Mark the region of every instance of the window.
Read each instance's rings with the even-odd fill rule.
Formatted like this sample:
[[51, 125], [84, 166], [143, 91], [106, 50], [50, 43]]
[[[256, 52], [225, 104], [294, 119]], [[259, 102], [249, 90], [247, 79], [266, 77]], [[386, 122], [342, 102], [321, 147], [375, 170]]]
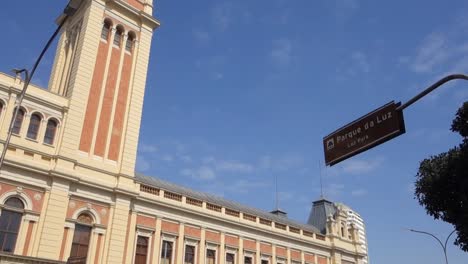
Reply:
[[269, 261], [267, 260], [261, 260], [261, 264], [269, 264]]
[[244, 258], [244, 264], [252, 264], [252, 257], [246, 256]]
[[118, 27], [115, 34], [113, 42], [113, 44], [119, 47], [120, 47], [121, 43], [121, 39], [123, 31], [122, 30], [120, 27]]
[[169, 241], [164, 240], [162, 245], [161, 254], [161, 264], [172, 264], [172, 259], [173, 243]]
[[[0, 220], [0, 251], [13, 253], [15, 246], [18, 234], [22, 216], [22, 213], [7, 209], [3, 209], [1, 213]], [[5, 206], [17, 209], [23, 210], [24, 206], [23, 202], [19, 198], [13, 197], [5, 201]]]
[[195, 258], [195, 247], [190, 245], [186, 245], [185, 248], [184, 264], [194, 264]]
[[90, 225], [94, 222], [92, 217], [87, 213], [82, 213], [76, 218], [79, 223], [75, 224], [75, 228], [69, 260], [72, 261], [78, 261], [81, 263], [86, 263], [86, 258], [87, 258], [90, 240], [92, 227]]
[[145, 264], [147, 263], [148, 247], [148, 237], [140, 236], [138, 236], [137, 239], [136, 251], [135, 260], [135, 264]]
[[30, 122], [27, 133], [27, 137], [31, 139], [37, 139], [37, 137], [41, 121], [41, 116], [37, 114], [33, 114], [31, 117]]
[[235, 255], [231, 253], [226, 253], [226, 264], [234, 264], [235, 259]]
[[129, 33], [128, 37], [126, 41], [125, 50], [129, 52], [132, 52], [133, 43], [135, 38], [134, 37], [133, 35]]
[[206, 264], [215, 264], [216, 262], [216, 251], [211, 249], [207, 249], [206, 256]]
[[23, 109], [19, 109], [12, 129], [12, 133], [16, 134], [20, 134], [21, 128], [25, 113]]
[[110, 23], [107, 21], [105, 21], [103, 25], [103, 27], [101, 33], [101, 39], [106, 40], [108, 39], [110, 27]]
[[57, 128], [57, 122], [54, 120], [49, 120], [47, 123], [46, 129], [44, 137], [44, 143], [52, 145], [54, 142], [54, 140]]

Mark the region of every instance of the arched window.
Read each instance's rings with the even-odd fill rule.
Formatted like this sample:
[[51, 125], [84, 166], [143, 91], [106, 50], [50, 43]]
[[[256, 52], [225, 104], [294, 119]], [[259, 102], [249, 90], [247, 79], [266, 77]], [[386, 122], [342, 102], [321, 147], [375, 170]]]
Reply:
[[86, 263], [86, 258], [87, 258], [90, 240], [92, 227], [90, 225], [94, 223], [92, 216], [87, 213], [81, 213], [77, 218], [77, 223], [75, 224], [75, 228], [70, 256], [70, 260], [80, 260], [80, 263]]
[[111, 27], [111, 23], [107, 20], [105, 20], [102, 28], [101, 35], [101, 39], [106, 40], [108, 39], [109, 33]]
[[[23, 109], [19, 109], [18, 113], [14, 122], [13, 128], [12, 129], [12, 133], [16, 134], [20, 134], [21, 128], [25, 113]], [[16, 109], [15, 110], [16, 112]]]
[[54, 142], [54, 140], [57, 128], [57, 121], [50, 119], [47, 123], [46, 131], [44, 137], [44, 143], [52, 145]]
[[27, 137], [31, 139], [37, 139], [38, 132], [40, 127], [40, 124], [42, 119], [40, 115], [38, 114], [33, 114], [31, 117], [30, 122], [27, 133]]
[[135, 40], [135, 36], [133, 32], [129, 32], [128, 37], [126, 41], [125, 50], [128, 52], [132, 52], [133, 44]]
[[[24, 210], [24, 204], [18, 197], [12, 197], [5, 201], [5, 205], [6, 209], [2, 209], [0, 217], [0, 251], [7, 252], [14, 252], [14, 250], [18, 234], [22, 216], [22, 213], [16, 210]], [[7, 209], [11, 207], [11, 210]]]
[[123, 30], [121, 26], [118, 26], [116, 30], [113, 42], [113, 44], [119, 47], [120, 47], [121, 43], [122, 33], [123, 35]]

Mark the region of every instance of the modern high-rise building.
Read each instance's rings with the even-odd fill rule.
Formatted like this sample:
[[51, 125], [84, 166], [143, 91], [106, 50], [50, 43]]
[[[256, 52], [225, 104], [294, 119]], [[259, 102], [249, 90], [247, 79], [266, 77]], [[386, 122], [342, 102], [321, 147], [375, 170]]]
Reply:
[[345, 212], [335, 208], [335, 216], [321, 221], [325, 229], [291, 220], [284, 215], [267, 212], [183, 187], [156, 178], [135, 173], [135, 164], [152, 35], [160, 23], [152, 16], [153, 6], [152, 0], [83, 0], [80, 8], [65, 22], [59, 39], [54, 63], [48, 87], [42, 88], [31, 84], [21, 106], [17, 100], [23, 86], [22, 78], [0, 73], [0, 142], [4, 144], [15, 109], [20, 109], [13, 123], [12, 138], [7, 150], [5, 161], [0, 171], [0, 263], [85, 263], [228, 264], [232, 263], [281, 264], [361, 264], [366, 256], [359, 241], [359, 235], [356, 228], [345, 224]]
[[353, 229], [357, 231], [357, 239], [362, 252], [365, 252], [366, 256], [362, 260], [363, 264], [368, 264], [368, 251], [366, 234], [364, 221], [360, 215], [348, 206], [341, 203], [334, 203], [328, 200], [322, 198], [314, 202], [312, 208], [308, 221], [308, 224], [316, 227], [323, 233], [330, 233], [330, 229], [327, 225], [327, 221], [333, 220], [341, 223], [340, 228], [341, 229], [336, 231], [342, 236], [351, 236], [346, 230]]
[[[348, 206], [341, 203], [336, 203], [336, 206], [347, 212], [347, 222], [348, 226], [353, 225], [358, 229], [359, 240], [361, 243], [361, 247], [364, 252], [368, 255], [367, 239], [366, 234], [366, 230], [365, 226], [364, 221], [360, 215], [360, 214], [355, 211]], [[369, 258], [367, 255], [363, 260], [363, 264], [367, 264], [369, 262]]]

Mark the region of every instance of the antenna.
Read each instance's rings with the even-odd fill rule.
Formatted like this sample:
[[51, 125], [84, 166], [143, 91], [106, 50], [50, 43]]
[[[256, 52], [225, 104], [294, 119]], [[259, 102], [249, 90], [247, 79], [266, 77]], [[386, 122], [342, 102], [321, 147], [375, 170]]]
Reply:
[[279, 176], [275, 175], [275, 186], [276, 200], [275, 209], [278, 210], [279, 208], [278, 190], [278, 177]]
[[319, 169], [320, 179], [320, 199], [323, 199], [324, 198], [323, 194], [323, 190], [322, 175], [322, 169], [320, 159], [318, 162]]

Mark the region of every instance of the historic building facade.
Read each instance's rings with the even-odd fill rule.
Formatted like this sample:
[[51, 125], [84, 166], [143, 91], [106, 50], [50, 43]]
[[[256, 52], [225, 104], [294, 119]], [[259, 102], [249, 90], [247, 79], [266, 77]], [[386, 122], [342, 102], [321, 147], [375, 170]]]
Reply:
[[[81, 7], [65, 24], [59, 41], [48, 89], [30, 85], [13, 126], [13, 134], [0, 175], [0, 263], [60, 263], [68, 261], [76, 263], [168, 263], [226, 264], [231, 263], [282, 264], [301, 263], [334, 264], [362, 263], [365, 254], [362, 250], [357, 227], [343, 225], [339, 213], [326, 219], [326, 231], [312, 225], [298, 223], [283, 216], [262, 211], [135, 173], [136, 154], [152, 34], [160, 24], [152, 15], [152, 0], [83, 0]], [[0, 73], [0, 140], [4, 143], [23, 83], [19, 77]]]

